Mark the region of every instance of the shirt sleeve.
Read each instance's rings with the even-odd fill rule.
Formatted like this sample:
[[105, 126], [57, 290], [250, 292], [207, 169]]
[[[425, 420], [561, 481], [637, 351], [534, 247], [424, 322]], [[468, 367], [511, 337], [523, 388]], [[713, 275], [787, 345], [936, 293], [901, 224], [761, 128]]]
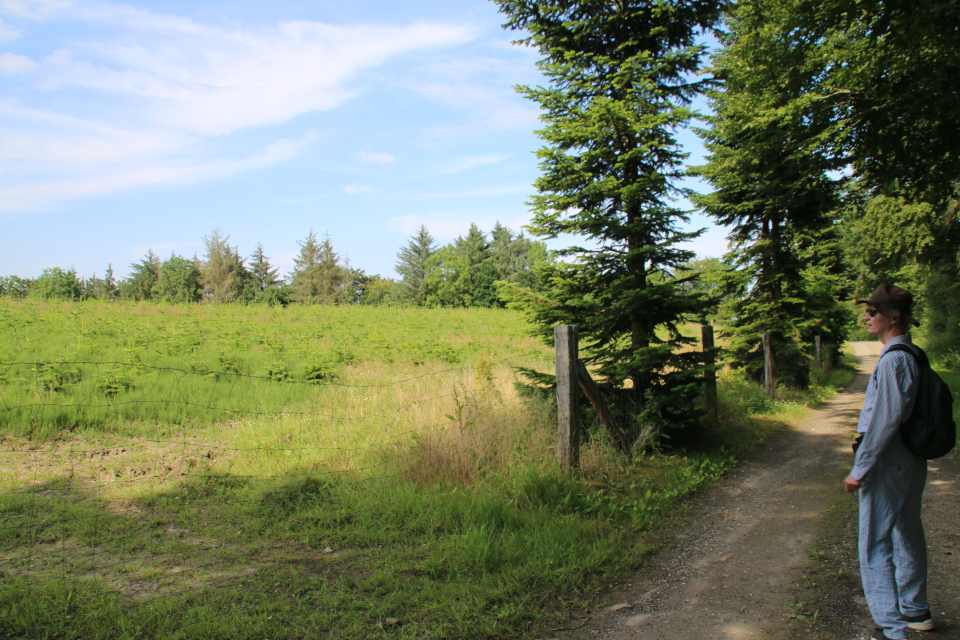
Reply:
[[849, 475], [860, 482], [875, 465], [879, 457], [897, 436], [900, 424], [909, 417], [913, 402], [914, 389], [919, 371], [913, 357], [902, 352], [898, 352], [881, 359], [877, 366], [877, 388], [873, 410], [864, 438], [857, 451], [854, 467]]

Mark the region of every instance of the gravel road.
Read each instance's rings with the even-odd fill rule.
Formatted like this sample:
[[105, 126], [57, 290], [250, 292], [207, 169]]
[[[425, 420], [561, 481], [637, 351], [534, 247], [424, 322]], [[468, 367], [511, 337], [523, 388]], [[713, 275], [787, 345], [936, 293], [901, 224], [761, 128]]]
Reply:
[[[859, 373], [848, 389], [806, 415], [715, 488], [692, 500], [687, 521], [630, 581], [601, 596], [602, 609], [578, 614], [566, 627], [550, 631], [545, 637], [560, 639], [731, 640], [797, 638], [823, 640], [867, 638], [874, 629], [860, 586], [856, 557], [856, 498], [844, 492], [842, 482], [852, 464], [851, 443], [867, 380], [881, 348], [878, 342], [853, 342]], [[925, 636], [930, 640], [960, 640], [960, 456], [956, 450], [945, 458], [931, 462], [923, 516], [930, 548], [930, 597], [939, 630]]]

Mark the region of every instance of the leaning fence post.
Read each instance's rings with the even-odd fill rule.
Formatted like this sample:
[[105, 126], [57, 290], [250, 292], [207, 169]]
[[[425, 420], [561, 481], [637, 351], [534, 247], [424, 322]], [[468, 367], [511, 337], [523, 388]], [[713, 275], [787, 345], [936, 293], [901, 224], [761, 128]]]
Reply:
[[714, 349], [714, 330], [712, 325], [706, 324], [701, 325], [702, 339], [702, 346], [705, 357], [707, 368], [705, 375], [705, 399], [707, 411], [716, 418], [718, 410], [717, 399], [717, 386], [715, 365], [716, 361], [716, 357]]
[[576, 468], [579, 464], [579, 435], [576, 423], [576, 408], [578, 396], [578, 374], [577, 370], [578, 358], [578, 325], [558, 325], [554, 327], [557, 392], [558, 422], [558, 457], [562, 469]]
[[822, 369], [822, 337], [818, 334], [815, 338], [815, 362], [818, 369]]
[[774, 396], [775, 381], [774, 378], [774, 363], [771, 336], [769, 332], [764, 332], [762, 336], [763, 342], [764, 357], [765, 363], [765, 377], [764, 382], [766, 395], [770, 397]]

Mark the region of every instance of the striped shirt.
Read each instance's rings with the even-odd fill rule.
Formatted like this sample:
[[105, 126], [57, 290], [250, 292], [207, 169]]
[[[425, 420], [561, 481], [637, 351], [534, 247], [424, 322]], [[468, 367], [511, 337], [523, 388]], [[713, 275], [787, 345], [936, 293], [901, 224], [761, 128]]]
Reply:
[[868, 382], [864, 405], [860, 415], [857, 431], [864, 434], [864, 438], [856, 453], [854, 468], [849, 475], [858, 481], [863, 479], [875, 465], [878, 458], [899, 435], [899, 425], [910, 416], [916, 395], [916, 386], [919, 382], [920, 376], [918, 363], [912, 355], [899, 351], [884, 356], [893, 344], [911, 344], [910, 336], [903, 335], [890, 338], [881, 351], [880, 358]]

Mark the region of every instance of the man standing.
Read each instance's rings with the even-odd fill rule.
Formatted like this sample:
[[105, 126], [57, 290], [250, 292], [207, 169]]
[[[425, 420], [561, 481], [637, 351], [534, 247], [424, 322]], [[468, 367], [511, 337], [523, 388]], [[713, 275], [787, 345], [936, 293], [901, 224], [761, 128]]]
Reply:
[[865, 402], [859, 418], [858, 433], [863, 436], [856, 451], [854, 468], [844, 482], [847, 492], [859, 491], [859, 558], [864, 592], [873, 618], [880, 627], [872, 637], [876, 640], [901, 640], [907, 638], [907, 629], [930, 631], [934, 626], [927, 599], [927, 563], [925, 537], [921, 520], [921, 502], [927, 474], [926, 460], [915, 456], [904, 447], [899, 435], [899, 426], [910, 416], [920, 380], [919, 362], [912, 355], [901, 351], [888, 352], [893, 344], [912, 344], [906, 327], [919, 324], [911, 315], [912, 295], [901, 288], [885, 284], [877, 288], [867, 301], [856, 301], [867, 304], [865, 319], [870, 334], [877, 336], [884, 347], [867, 386]]

